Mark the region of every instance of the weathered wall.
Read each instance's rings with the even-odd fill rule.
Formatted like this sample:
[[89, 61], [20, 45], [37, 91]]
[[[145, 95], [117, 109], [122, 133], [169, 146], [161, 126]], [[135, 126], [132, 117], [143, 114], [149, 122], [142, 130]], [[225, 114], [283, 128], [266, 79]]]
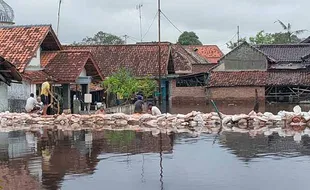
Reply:
[[41, 49], [39, 48], [36, 53], [34, 57], [32, 59], [28, 65], [26, 69], [27, 70], [37, 69], [41, 67], [41, 60], [40, 62], [41, 58], [40, 60], [41, 56]]
[[255, 99], [255, 90], [256, 88], [258, 92], [258, 96], [260, 100], [264, 100], [265, 98], [265, 88], [263, 87], [213, 87], [211, 88], [207, 88], [206, 92], [207, 96], [208, 99], [217, 100], [227, 101], [234, 100], [238, 100], [245, 101], [249, 100], [250, 101], [254, 101]]
[[170, 99], [172, 104], [199, 104], [206, 103], [206, 98], [205, 87], [199, 87], [201, 86], [193, 87], [176, 87], [176, 80], [174, 79], [175, 80], [171, 80], [171, 90]]
[[214, 70], [217, 71], [232, 71], [245, 70], [249, 71], [262, 70], [267, 70], [267, 60], [265, 56], [252, 48], [245, 44], [241, 46], [228, 54], [220, 62], [221, 65]]
[[30, 83], [25, 81], [24, 80], [22, 84], [11, 84], [10, 88], [9, 86], [8, 89], [8, 97], [9, 107], [9, 111], [14, 112], [23, 112], [26, 104], [26, 101], [29, 96], [31, 92], [31, 90]]
[[0, 112], [3, 112], [8, 110], [8, 94], [7, 85], [5, 83], [1, 82], [0, 83]]

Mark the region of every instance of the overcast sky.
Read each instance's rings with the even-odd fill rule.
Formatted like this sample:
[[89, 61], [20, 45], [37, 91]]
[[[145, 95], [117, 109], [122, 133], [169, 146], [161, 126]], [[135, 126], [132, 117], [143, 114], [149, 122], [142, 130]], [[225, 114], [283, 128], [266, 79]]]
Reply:
[[[308, 11], [310, 4], [310, 0], [298, 0], [294, 1], [288, 0], [162, 0], [162, 12], [182, 31], [194, 31], [200, 38], [203, 44], [215, 44], [225, 51], [227, 51], [225, 43], [231, 39], [236, 34], [237, 26], [240, 25], [240, 33], [241, 37], [247, 37], [255, 34], [262, 29], [268, 32], [272, 32], [281, 31], [281, 27], [273, 22], [278, 19], [286, 23], [291, 23], [294, 29], [310, 29], [310, 25]], [[63, 43], [71, 43], [74, 41], [79, 41], [86, 36], [92, 36], [100, 30], [120, 36], [127, 35], [132, 36], [127, 42], [132, 43], [140, 39], [139, 20], [139, 13], [135, 6], [143, 2], [142, 13], [142, 24], [144, 41], [153, 41], [157, 40], [157, 21], [156, 19], [146, 36], [145, 34], [152, 22], [157, 11], [157, 0], [62, 0], [61, 15], [59, 34], [60, 41]], [[4, 0], [15, 10], [15, 20], [16, 24], [52, 24], [55, 31], [57, 22], [58, 0]], [[162, 40], [173, 42], [177, 41], [180, 32], [176, 29], [162, 16]], [[310, 35], [310, 31], [302, 36]]]

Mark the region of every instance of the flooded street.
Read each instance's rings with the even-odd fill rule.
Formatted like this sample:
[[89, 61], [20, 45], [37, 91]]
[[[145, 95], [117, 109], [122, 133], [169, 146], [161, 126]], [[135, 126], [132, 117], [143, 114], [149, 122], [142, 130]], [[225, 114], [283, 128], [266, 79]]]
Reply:
[[303, 136], [301, 142], [295, 142], [293, 137], [280, 137], [275, 134], [268, 137], [262, 136], [251, 137], [247, 134], [233, 133], [225, 133], [218, 137], [214, 143], [214, 135], [204, 135], [198, 138], [191, 138], [184, 134], [170, 135], [163, 134], [155, 137], [148, 133], [142, 133], [126, 131], [103, 131], [99, 132], [79, 131], [72, 132], [54, 131], [42, 131], [36, 133], [18, 131], [6, 133], [0, 133], [0, 185], [5, 189], [45, 189], [49, 190], [64, 189], [116, 189], [148, 190], [201, 189], [231, 190], [250, 189], [279, 189], [284, 190], [289, 189], [308, 190], [307, 180], [310, 169], [310, 140], [309, 136]]

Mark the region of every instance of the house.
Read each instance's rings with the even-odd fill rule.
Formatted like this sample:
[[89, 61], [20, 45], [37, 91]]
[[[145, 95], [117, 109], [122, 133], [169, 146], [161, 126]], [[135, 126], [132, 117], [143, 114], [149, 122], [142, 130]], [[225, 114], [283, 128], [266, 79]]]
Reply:
[[221, 58], [217, 67], [213, 68], [208, 79], [207, 86], [207, 98], [215, 100], [249, 100], [253, 101], [255, 97], [255, 90], [257, 90], [259, 99], [274, 102], [295, 102], [306, 101], [310, 99], [310, 92], [309, 88], [310, 84], [310, 75], [309, 68], [310, 64], [309, 60], [310, 54], [310, 44], [295, 44], [273, 45], [264, 45], [252, 46], [245, 42]]
[[96, 62], [94, 60], [91, 52], [79, 50], [63, 50], [63, 49], [55, 33], [50, 25], [28, 25], [24, 26], [4, 26], [0, 27], [0, 54], [7, 60], [14, 64], [18, 71], [20, 72], [23, 79], [22, 85], [13, 84], [8, 89], [8, 93], [9, 107], [10, 111], [22, 111], [26, 101], [30, 93], [39, 94], [41, 84], [50, 76], [53, 80], [53, 90], [59, 94], [63, 99], [63, 103], [64, 109], [70, 109], [71, 105], [70, 99], [71, 101], [70, 85], [81, 85], [83, 89], [84, 94], [89, 92], [89, 87], [91, 82], [103, 81], [103, 77]]
[[[210, 68], [214, 66], [214, 62], [210, 63], [203, 57], [198, 54], [193, 47], [186, 47], [179, 44], [172, 44], [164, 41], [161, 45], [161, 60], [160, 64], [161, 66], [160, 70], [162, 79], [161, 84], [162, 97], [165, 102], [178, 103], [183, 99], [191, 99], [196, 96], [202, 98], [205, 102], [205, 96], [204, 87], [200, 86], [192, 87], [199, 89], [194, 92], [189, 89], [185, 90], [183, 86], [181, 87], [177, 86], [177, 79], [178, 77], [200, 72], [201, 73], [206, 71]], [[139, 77], [151, 76], [155, 79], [158, 79], [159, 72], [158, 59], [158, 55], [159, 47], [157, 43], [137, 43], [139, 44], [123, 45], [102, 45], [80, 46], [63, 46], [64, 49], [71, 50], [89, 50], [93, 55], [95, 60], [98, 64], [103, 76], [109, 76], [123, 66], [132, 72], [134, 76]], [[195, 68], [197, 64], [199, 69]]]
[[6, 60], [2, 57], [0, 57], [0, 112], [7, 111], [8, 109], [9, 104], [8, 99], [8, 86], [9, 86], [13, 83], [19, 83], [22, 81], [22, 77], [21, 76], [14, 65]]

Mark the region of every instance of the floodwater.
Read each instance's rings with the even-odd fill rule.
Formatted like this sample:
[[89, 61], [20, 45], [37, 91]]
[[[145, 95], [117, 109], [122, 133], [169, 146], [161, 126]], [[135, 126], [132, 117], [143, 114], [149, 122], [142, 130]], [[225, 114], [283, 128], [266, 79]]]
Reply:
[[0, 134], [0, 187], [13, 190], [41, 189], [54, 190], [58, 189], [91, 190], [101, 189], [128, 190], [186, 190], [190, 189], [199, 190], [211, 189], [216, 190], [263, 190], [289, 190], [293, 189], [308, 190], [308, 184], [310, 169], [310, 140], [309, 136], [303, 136], [301, 142], [295, 142], [292, 137], [279, 137], [278, 135], [250, 137], [246, 134], [232, 133], [224, 133], [215, 140], [214, 135], [204, 135], [198, 138], [191, 138], [184, 134], [153, 136], [149, 133], [142, 133], [126, 131], [103, 131], [99, 132], [81, 131], [69, 132], [44, 130], [36, 133], [19, 131]]

